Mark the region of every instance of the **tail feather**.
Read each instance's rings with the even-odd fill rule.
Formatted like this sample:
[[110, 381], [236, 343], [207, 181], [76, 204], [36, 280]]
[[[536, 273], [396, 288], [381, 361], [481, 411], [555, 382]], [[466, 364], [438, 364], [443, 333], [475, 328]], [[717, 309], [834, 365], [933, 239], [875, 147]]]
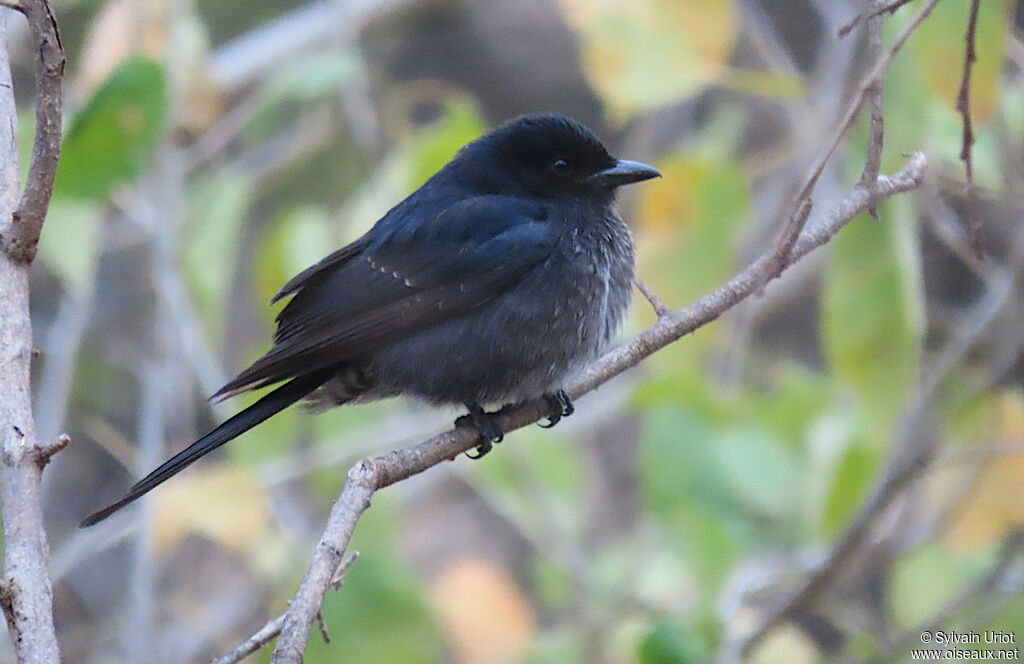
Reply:
[[333, 375], [331, 370], [323, 370], [295, 378], [261, 398], [255, 403], [229, 419], [157, 468], [133, 486], [124, 497], [107, 507], [92, 514], [81, 521], [78, 527], [83, 528], [95, 525], [123, 507], [133, 502], [170, 478], [198, 459], [244, 433], [302, 398], [327, 381]]

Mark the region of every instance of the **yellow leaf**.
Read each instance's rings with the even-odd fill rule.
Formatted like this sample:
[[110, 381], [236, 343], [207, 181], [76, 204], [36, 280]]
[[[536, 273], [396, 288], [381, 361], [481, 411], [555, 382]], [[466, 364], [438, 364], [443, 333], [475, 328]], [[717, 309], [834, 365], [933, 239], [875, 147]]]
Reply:
[[817, 650], [813, 644], [803, 632], [791, 626], [786, 626], [778, 630], [756, 650], [751, 660], [755, 664], [809, 664], [818, 660]]
[[176, 115], [177, 124], [186, 129], [197, 131], [209, 126], [221, 115], [225, 101], [209, 76], [207, 37], [202, 22], [193, 14], [189, 14], [179, 21], [172, 45], [172, 12], [175, 0], [109, 0], [97, 13], [86, 33], [78, 70], [71, 87], [72, 94], [80, 100], [87, 99], [124, 60], [136, 55], [142, 55], [162, 63], [173, 57], [181, 80], [177, 81], [180, 98]]
[[[938, 4], [927, 20], [923, 22], [911, 42], [915, 58], [931, 90], [946, 103], [954, 107], [962, 76], [966, 31], [971, 3], [963, 0], [959, 2], [943, 2]], [[984, 123], [998, 103], [998, 87], [1004, 56], [1005, 40], [1010, 27], [1008, 3], [1004, 0], [987, 0], [980, 3], [975, 43], [977, 58], [973, 68], [970, 91], [972, 116], [978, 123]]]
[[247, 551], [259, 540], [267, 527], [268, 517], [264, 493], [248, 474], [236, 468], [218, 466], [192, 470], [153, 494], [153, 515], [154, 539], [158, 550], [164, 551], [173, 548], [182, 538], [191, 533], [202, 534], [226, 547], [240, 551]]
[[640, 192], [636, 217], [640, 230], [658, 235], [672, 234], [677, 226], [691, 226], [695, 221], [694, 184], [707, 169], [705, 164], [697, 159], [677, 155], [657, 164], [664, 180], [655, 186], [645, 188]]
[[585, 69], [592, 82], [619, 115], [667, 102], [704, 85], [718, 77], [725, 67], [739, 21], [735, 4], [730, 0], [633, 0], [626, 2], [615, 0], [561, 0], [564, 15], [580, 36]]
[[[1024, 525], [1024, 503], [1021, 499], [1021, 488], [1024, 484], [1024, 451], [1008, 454], [999, 454], [992, 457], [949, 533], [950, 545], [955, 548], [974, 548], [981, 547], [1001, 538], [1008, 529]], [[1024, 397], [1018, 392], [1003, 394], [1000, 400], [997, 427], [996, 445], [1001, 448], [1024, 449]], [[979, 451], [979, 455], [987, 452]]]
[[74, 92], [81, 99], [86, 98], [99, 87], [122, 61], [134, 55], [143, 55], [156, 60], [161, 59], [166, 51], [168, 39], [167, 32], [170, 16], [170, 5], [162, 0], [148, 0], [144, 3], [130, 0], [110, 0], [97, 13], [86, 34], [77, 75], [74, 80]]
[[527, 653], [535, 632], [535, 615], [525, 596], [506, 572], [489, 561], [481, 558], [461, 558], [449, 562], [434, 578], [431, 588], [431, 602], [439, 622], [451, 641], [456, 661], [460, 664], [498, 664], [518, 661]]

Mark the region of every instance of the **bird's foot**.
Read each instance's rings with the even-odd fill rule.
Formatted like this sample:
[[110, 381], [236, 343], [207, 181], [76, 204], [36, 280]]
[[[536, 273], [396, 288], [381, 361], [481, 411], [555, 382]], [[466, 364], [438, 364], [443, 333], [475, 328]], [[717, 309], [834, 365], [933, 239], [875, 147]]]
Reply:
[[554, 393], [544, 395], [544, 399], [547, 401], [551, 408], [550, 414], [547, 417], [547, 423], [538, 424], [543, 428], [550, 428], [556, 425], [563, 417], [567, 417], [573, 414], [575, 409], [571, 399], [564, 390], [560, 389]]
[[483, 457], [492, 449], [493, 445], [502, 442], [504, 433], [497, 421], [494, 413], [487, 413], [476, 403], [467, 404], [470, 413], [455, 420], [455, 427], [470, 426], [477, 430], [479, 437], [479, 442], [474, 450], [475, 454], [466, 451], [467, 456], [472, 459], [478, 459]]

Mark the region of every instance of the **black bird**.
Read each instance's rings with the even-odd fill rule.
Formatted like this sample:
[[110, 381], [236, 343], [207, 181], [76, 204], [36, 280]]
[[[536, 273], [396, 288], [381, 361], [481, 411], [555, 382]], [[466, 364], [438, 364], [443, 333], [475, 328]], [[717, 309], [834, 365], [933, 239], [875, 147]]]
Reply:
[[134, 485], [122, 499], [82, 520], [81, 527], [93, 525], [138, 498], [200, 458], [306, 396], [322, 407], [405, 394], [436, 403], [463, 403], [470, 412], [455, 423], [474, 425], [481, 436], [476, 455], [484, 455], [504, 434], [483, 408], [543, 396], [552, 404], [549, 427], [574, 409], [561, 383], [595, 357], [610, 343], [629, 307], [635, 256], [628, 228], [613, 209], [616, 187], [659, 176], [650, 165], [613, 158], [595, 135], [582, 124], [560, 115], [528, 115], [510, 122], [463, 147], [448, 164], [382, 218], [361, 238], [329, 255], [285, 284], [272, 301], [293, 296], [279, 314], [272, 349], [214, 394], [218, 399], [281, 382], [285, 383], [186, 448]]

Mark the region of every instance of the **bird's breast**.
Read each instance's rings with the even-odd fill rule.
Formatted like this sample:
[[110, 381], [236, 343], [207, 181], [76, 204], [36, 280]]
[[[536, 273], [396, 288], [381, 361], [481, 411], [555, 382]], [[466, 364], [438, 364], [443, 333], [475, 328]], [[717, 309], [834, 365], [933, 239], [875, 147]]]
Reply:
[[369, 369], [377, 384], [387, 392], [413, 394], [435, 402], [471, 402], [498, 405], [559, 390], [568, 376], [598, 356], [614, 338], [629, 306], [633, 268], [633, 249], [628, 230], [620, 219], [610, 215], [564, 233], [548, 258], [529, 271], [520, 281], [503, 294], [460, 317], [440, 323], [406, 341], [398, 342], [374, 354]]

